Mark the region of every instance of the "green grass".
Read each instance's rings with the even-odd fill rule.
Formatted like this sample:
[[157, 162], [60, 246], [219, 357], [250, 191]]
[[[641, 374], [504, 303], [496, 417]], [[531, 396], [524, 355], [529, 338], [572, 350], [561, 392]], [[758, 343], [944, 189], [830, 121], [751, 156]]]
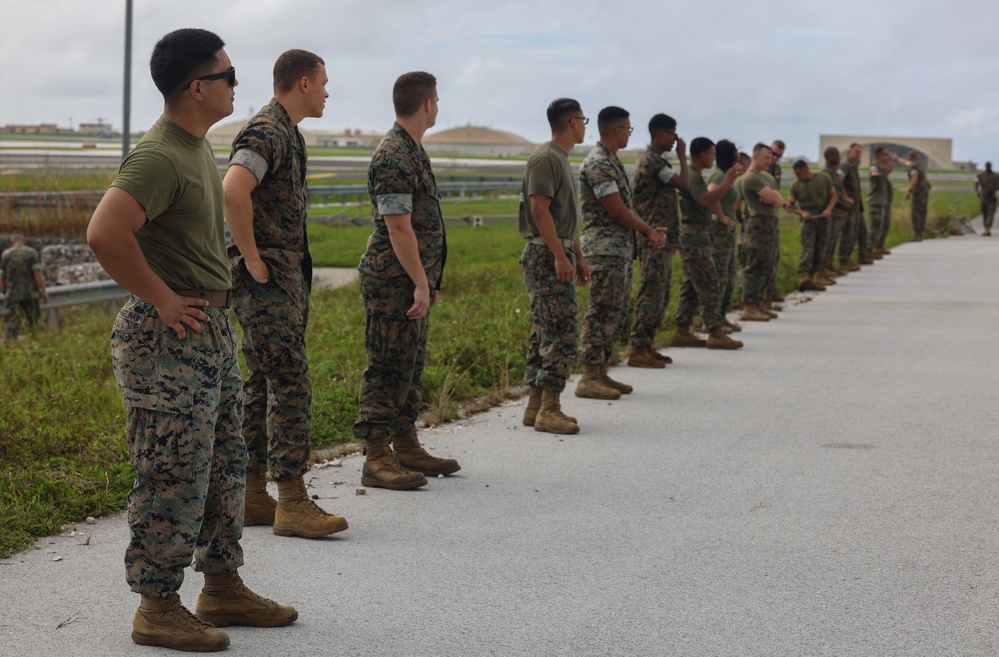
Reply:
[[[28, 546], [32, 538], [56, 532], [66, 523], [124, 508], [132, 477], [124, 439], [124, 411], [111, 370], [109, 332], [117, 308], [97, 305], [63, 314], [60, 333], [43, 332], [0, 348], [0, 377], [4, 382], [4, 402], [0, 406], [0, 558]], [[453, 418], [460, 407], [475, 403], [479, 408], [501, 400], [522, 378], [530, 312], [517, 259], [524, 245], [514, 225], [487, 225], [480, 228], [456, 227], [449, 229], [449, 260], [441, 299], [432, 316], [425, 382], [426, 421], [435, 422]], [[314, 443], [317, 448], [335, 447], [351, 440], [350, 428], [355, 418], [358, 380], [365, 363], [363, 339], [364, 314], [357, 285], [313, 294], [308, 341], [314, 391]], [[339, 228], [311, 225], [310, 236], [316, 266], [355, 267], [365, 247], [371, 226]], [[796, 263], [800, 252], [798, 220], [788, 216], [781, 221], [780, 290], [789, 292], [796, 283]], [[963, 197], [973, 214], [978, 206], [971, 194], [932, 194], [930, 224], [943, 230], [950, 200]], [[906, 206], [898, 195], [887, 245], [894, 246], [911, 236]], [[676, 259], [671, 304], [657, 342], [669, 343], [682, 273]], [[588, 290], [579, 290], [581, 315], [588, 301]]]

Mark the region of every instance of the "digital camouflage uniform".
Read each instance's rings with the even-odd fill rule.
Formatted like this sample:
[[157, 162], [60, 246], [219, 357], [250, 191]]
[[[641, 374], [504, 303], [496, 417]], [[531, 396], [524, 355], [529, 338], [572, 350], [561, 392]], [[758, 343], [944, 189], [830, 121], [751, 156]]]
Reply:
[[567, 154], [554, 144], [547, 142], [535, 149], [527, 164], [521, 192], [520, 229], [527, 242], [520, 258], [520, 262], [531, 305], [532, 326], [525, 368], [525, 381], [528, 385], [562, 393], [578, 350], [578, 311], [574, 280], [559, 281], [556, 274], [555, 256], [543, 240], [530, 210], [530, 196], [544, 196], [553, 200], [549, 207], [562, 248], [572, 265], [576, 266], [576, 255], [573, 247], [578, 228], [578, 211], [576, 199], [576, 186]]
[[798, 273], [810, 276], [816, 273], [821, 266], [828, 238], [829, 222], [826, 217], [821, 216], [828, 204], [829, 193], [834, 185], [829, 177], [820, 172], [806, 181], [797, 180], [791, 185], [789, 198], [793, 198], [800, 209], [810, 213], [811, 219], [800, 218], [800, 237], [801, 251], [798, 263]]
[[996, 209], [996, 194], [999, 189], [999, 173], [986, 171], [983, 171], [978, 174], [977, 178], [979, 189], [980, 210], [983, 217], [983, 221], [985, 229], [991, 229], [993, 222]]
[[35, 271], [41, 271], [39, 255], [36, 250], [23, 244], [17, 244], [6, 249], [0, 256], [0, 277], [6, 278], [6, 291], [4, 295], [6, 335], [8, 339], [13, 339], [20, 333], [22, 324], [26, 322], [29, 327], [34, 327], [39, 320], [41, 292], [35, 279]]
[[911, 182], [913, 177], [918, 177], [916, 184], [911, 196], [911, 214], [913, 229], [916, 233], [922, 233], [925, 229], [928, 210], [928, 197], [931, 186], [929, 182], [925, 168], [920, 162], [917, 161], [909, 168], [908, 175]]
[[582, 163], [579, 173], [582, 202], [582, 229], [580, 239], [582, 251], [591, 271], [590, 301], [583, 322], [580, 359], [584, 364], [605, 364], [610, 359], [615, 341], [625, 329], [631, 290], [631, 277], [635, 238], [635, 232], [618, 224], [604, 208], [599, 199], [618, 193], [625, 207], [633, 209], [632, 189], [624, 168], [617, 156], [599, 142]]
[[[714, 217], [711, 228], [716, 273], [718, 281], [720, 300], [720, 312], [723, 319], [730, 309], [736, 280], [737, 265], [736, 260], [736, 226], [726, 226], [718, 217]], [[740, 195], [733, 183], [723, 196], [720, 202], [725, 215], [734, 221], [736, 214], [735, 210]], [[725, 172], [714, 166], [707, 180], [708, 186], [724, 184]]]
[[[777, 284], [780, 261], [780, 241], [779, 222], [776, 230], [772, 231], [769, 247], [769, 255], [771, 262], [771, 269], [767, 279], [766, 288], [766, 293], [772, 297], [776, 297], [778, 294]], [[782, 168], [779, 162], [771, 165], [768, 171], [776, 183], [776, 189], [779, 191], [782, 185]], [[779, 219], [779, 209], [777, 215]]]
[[870, 186], [867, 196], [867, 203], [870, 220], [868, 249], [878, 248], [883, 250], [886, 233], [888, 194], [888, 186], [887, 173], [876, 161], [870, 166]]
[[[235, 333], [225, 307], [201, 308], [210, 318], [199, 333], [189, 329], [184, 340], [161, 321], [153, 304], [133, 297], [118, 314], [111, 335], [113, 368], [127, 409], [126, 436], [136, 480], [129, 496], [128, 519], [131, 535], [125, 558], [127, 579], [133, 591], [149, 596], [162, 596], [178, 590], [193, 556], [195, 570], [210, 574], [234, 572], [242, 563], [241, 544], [246, 449], [240, 431], [243, 403]], [[231, 282], [225, 254], [222, 184], [210, 145], [161, 116], [125, 160], [113, 185], [122, 189], [144, 206], [148, 221], [135, 235], [152, 270], [174, 290], [227, 291]], [[196, 249], [204, 250], [193, 260]]]
[[844, 191], [843, 182], [840, 176], [840, 169], [827, 166], [820, 173], [828, 176], [832, 182], [837, 194], [837, 202], [833, 209], [829, 223], [828, 235], [822, 259], [822, 265], [828, 269], [833, 270], [836, 258], [836, 251], [842, 237], [844, 227], [848, 219], [849, 213], [845, 208], [840, 207], [844, 197]]
[[880, 239], [881, 248], [884, 248], [884, 245], [891, 226], [891, 221], [894, 196], [894, 187], [890, 179], [890, 175], [885, 179], [886, 187], [886, 191], [887, 201], [885, 207], [885, 217], [882, 226], [882, 235]]
[[868, 248], [868, 232], [864, 217], [864, 207], [858, 167], [847, 159], [842, 163], [843, 177], [843, 192], [855, 202], [848, 211], [839, 243], [839, 261], [845, 261], [851, 259], [855, 246], [858, 250], [859, 259], [866, 259]]
[[643, 347], [652, 347], [670, 299], [673, 253], [679, 248], [679, 209], [676, 189], [668, 183], [676, 174], [664, 156], [650, 146], [639, 156], [634, 176], [634, 202], [636, 211], [649, 226], [667, 228], [667, 242], [665, 248], [657, 249], [646, 239], [639, 239], [637, 243], [637, 253], [640, 264], [640, 282], [635, 301], [635, 315], [630, 337], [630, 346], [633, 350]]
[[306, 179], [307, 155], [303, 137], [279, 101], [273, 98], [241, 130], [233, 143], [229, 166], [243, 166], [255, 176], [257, 184], [250, 194], [253, 207], [253, 232], [257, 249], [270, 271], [265, 285], [253, 280], [235, 243], [229, 245], [230, 267], [233, 279], [233, 309], [243, 329], [242, 350], [249, 374], [244, 384], [245, 409], [242, 430], [249, 454], [248, 472], [268, 472], [271, 479], [282, 480], [306, 473], [311, 445], [311, 386], [305, 340], [312, 272], [306, 224], [309, 197]]
[[409, 214], [418, 245], [420, 258], [431, 292], [439, 290], [447, 253], [446, 232], [440, 205], [440, 195], [427, 153], [400, 124], [395, 123], [374, 152], [368, 171], [368, 192], [371, 200], [374, 229], [358, 267], [361, 289], [366, 315], [365, 341], [368, 362], [360, 383], [358, 419], [353, 427], [353, 434], [359, 441], [394, 437], [413, 426], [422, 407], [422, 377], [425, 364], [429, 317], [411, 320], [405, 315], [414, 302], [415, 285], [394, 253], [384, 215]]
[[704, 208], [697, 202], [708, 193], [707, 184], [700, 171], [690, 167], [688, 173], [689, 189], [680, 193], [682, 213], [680, 232], [680, 252], [683, 269], [683, 278], [675, 321], [678, 326], [689, 328], [698, 309], [702, 308], [702, 316], [708, 331], [713, 331], [723, 326], [724, 318], [721, 314], [721, 292], [715, 264], [715, 250], [712, 238], [712, 218], [710, 208]]
[[765, 187], [777, 190], [777, 183], [769, 173], [749, 170], [738, 179], [738, 191], [744, 200], [746, 208], [746, 216], [743, 227], [744, 238], [743, 275], [743, 300], [748, 305], [760, 305], [767, 290], [768, 279], [772, 272], [772, 246], [778, 231], [777, 209], [760, 200], [759, 191]]

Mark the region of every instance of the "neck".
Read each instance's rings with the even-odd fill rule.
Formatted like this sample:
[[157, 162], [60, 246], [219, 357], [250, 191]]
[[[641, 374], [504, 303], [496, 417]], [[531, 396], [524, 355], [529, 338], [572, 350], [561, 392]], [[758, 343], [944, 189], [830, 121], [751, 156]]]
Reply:
[[183, 129], [198, 138], [204, 138], [211, 126], [215, 124], [217, 120], [195, 113], [181, 109], [164, 106], [163, 115]]
[[555, 145], [568, 154], [572, 149], [576, 143], [574, 134], [570, 131], [564, 131], [557, 133], [553, 133], [551, 139], [551, 143]]
[[690, 167], [699, 172], [705, 169], [706, 165], [698, 158], [691, 159]]
[[766, 168], [766, 166], [762, 164], [754, 163], [750, 165], [750, 170], [759, 173], [763, 172]]
[[605, 147], [609, 151], [614, 154], [616, 154], [620, 148], [617, 144], [615, 139], [614, 143], [601, 140], [599, 143]]
[[417, 144], [422, 145], [422, 138], [427, 128], [420, 119], [418, 114], [405, 118], [396, 117], [396, 122], [405, 129], [408, 134], [412, 137]]
[[292, 125], [297, 126], [307, 116], [306, 112], [296, 101], [296, 97], [291, 94], [287, 94], [281, 95], [275, 94], [275, 99], [282, 105], [289, 116]]

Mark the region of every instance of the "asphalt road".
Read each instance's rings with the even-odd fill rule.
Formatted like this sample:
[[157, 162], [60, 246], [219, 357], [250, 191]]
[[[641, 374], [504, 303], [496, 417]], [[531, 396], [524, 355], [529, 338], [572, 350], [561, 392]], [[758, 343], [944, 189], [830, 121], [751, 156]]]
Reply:
[[[355, 496], [361, 460], [356, 456], [307, 476], [321, 505], [349, 518], [350, 530], [324, 540], [279, 538], [260, 526], [245, 529], [243, 578], [261, 594], [297, 605], [301, 619], [282, 629], [230, 628], [230, 653], [242, 655], [451, 655], [927, 656], [995, 654], [999, 645], [999, 586], [995, 562], [999, 538], [996, 440], [999, 348], [999, 239], [973, 235], [898, 246], [891, 255], [808, 302], [791, 302], [776, 322], [746, 325], [740, 352], [670, 349], [676, 362], [665, 370], [613, 369], [614, 376], [636, 385], [635, 393], [611, 404], [566, 396], [564, 407], [581, 421], [582, 433], [568, 438], [538, 433], [520, 426], [521, 405], [500, 408], [423, 436], [433, 451], [460, 459], [463, 471], [412, 493], [372, 489]], [[168, 654], [130, 643], [130, 621], [138, 599], [124, 583], [122, 558], [128, 531], [120, 514], [48, 540], [0, 564], [0, 655], [91, 656]], [[192, 572], [181, 596], [193, 608], [202, 578]]]

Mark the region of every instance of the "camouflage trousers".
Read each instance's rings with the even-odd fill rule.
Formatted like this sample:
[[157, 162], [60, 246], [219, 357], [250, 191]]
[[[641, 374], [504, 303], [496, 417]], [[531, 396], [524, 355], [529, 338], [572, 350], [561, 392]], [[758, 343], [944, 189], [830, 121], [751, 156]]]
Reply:
[[[532, 244], [529, 240], [520, 259], [523, 274], [531, 306], [532, 326], [525, 368], [525, 384], [562, 393], [577, 353], [578, 329], [578, 308], [576, 300], [574, 280], [566, 282], [560, 281], [556, 278], [554, 253], [545, 245]], [[570, 249], [566, 254], [575, 265], [575, 253]]]
[[733, 297], [737, 271], [736, 258], [736, 236], [735, 227], [727, 227], [719, 221], [714, 221], [712, 225], [712, 239], [716, 272], [718, 277], [720, 296], [720, 311], [723, 318], [729, 311]]
[[779, 220], [775, 224], [775, 229], [770, 236], [770, 241], [768, 246], [770, 262], [770, 268], [768, 272], [766, 283], [766, 293], [775, 298], [778, 293], [777, 282], [779, 273], [780, 259], [780, 241]]
[[911, 206], [911, 219], [914, 232], [921, 234], [925, 229], [928, 211], [928, 191], [917, 191], [912, 195]]
[[721, 299], [710, 226], [700, 226], [682, 225], [680, 229], [680, 250], [683, 273], [679, 302], [675, 321], [678, 326], [690, 327], [697, 310], [701, 307], [701, 314], [709, 332], [718, 328], [725, 322], [721, 312]]
[[5, 302], [5, 327], [7, 340], [11, 340], [17, 337], [22, 330], [22, 326], [26, 324], [29, 330], [33, 330], [37, 326], [40, 315], [40, 299], [13, 300], [6, 297]]
[[816, 272], [822, 265], [824, 251], [828, 240], [829, 220], [814, 214], [812, 219], [801, 221], [800, 235], [801, 251], [798, 263], [798, 273], [810, 276]]
[[360, 286], [366, 315], [365, 338], [367, 364], [360, 381], [358, 416], [352, 430], [357, 440], [374, 440], [394, 437], [414, 425], [422, 408], [422, 384], [430, 316], [415, 320], [407, 318], [406, 312], [413, 305], [415, 285], [408, 277], [379, 278], [360, 273]]
[[150, 596], [162, 596], [178, 590], [184, 580], [184, 569], [193, 562], [195, 570], [211, 574], [231, 572], [243, 564], [241, 544], [245, 473], [247, 455], [240, 429], [243, 402], [235, 333], [225, 308], [204, 308], [210, 319], [198, 334], [189, 329], [183, 341], [160, 320], [153, 305], [133, 298], [118, 313], [111, 336], [113, 369], [127, 409], [126, 435], [135, 481], [128, 500], [128, 521], [131, 538], [125, 554], [126, 578], [133, 591]]
[[837, 250], [847, 220], [848, 214], [845, 210], [834, 209], [831, 217], [829, 221], [828, 233], [823, 256], [822, 263], [826, 268], [833, 269], [837, 254]]
[[279, 481], [307, 473], [311, 444], [311, 414], [312, 394], [305, 340], [308, 312], [307, 300], [304, 308], [279, 286], [273, 276], [262, 286], [242, 267], [234, 277], [233, 310], [243, 329], [241, 347], [249, 375], [243, 385], [245, 403], [242, 430], [249, 455], [247, 470], [251, 472], [267, 472], [270, 478]]
[[997, 203], [995, 195], [988, 195], [986, 196], [980, 197], [980, 209], [982, 214], [984, 227], [990, 229], [992, 227]]
[[585, 364], [602, 364], [609, 361], [616, 341], [625, 329], [630, 298], [633, 267], [631, 257], [596, 255], [586, 259], [591, 272], [590, 301], [583, 320], [581, 340], [580, 361]]
[[870, 223], [868, 239], [868, 249], [880, 248], [884, 248], [884, 238], [888, 232], [886, 231], [887, 215], [886, 208], [875, 206], [868, 209], [870, 219]]
[[858, 256], [861, 260], [867, 256], [868, 232], [860, 206], [854, 205], [847, 213], [839, 243], [839, 258], [841, 262], [851, 259], [855, 248], [858, 250]]
[[767, 290], [768, 281], [773, 272], [772, 259], [772, 246], [775, 234], [779, 235], [778, 219], [774, 217], [754, 216], [746, 219], [744, 224], [743, 263], [743, 300], [748, 305], [760, 305]]
[[672, 279], [672, 266], [673, 252], [671, 248], [657, 249], [645, 238], [638, 241], [637, 252], [640, 265], [639, 278], [639, 287], [635, 300], [634, 324], [630, 333], [629, 343], [631, 348], [649, 347], [653, 345], [657, 331], [663, 320], [670, 298]]

